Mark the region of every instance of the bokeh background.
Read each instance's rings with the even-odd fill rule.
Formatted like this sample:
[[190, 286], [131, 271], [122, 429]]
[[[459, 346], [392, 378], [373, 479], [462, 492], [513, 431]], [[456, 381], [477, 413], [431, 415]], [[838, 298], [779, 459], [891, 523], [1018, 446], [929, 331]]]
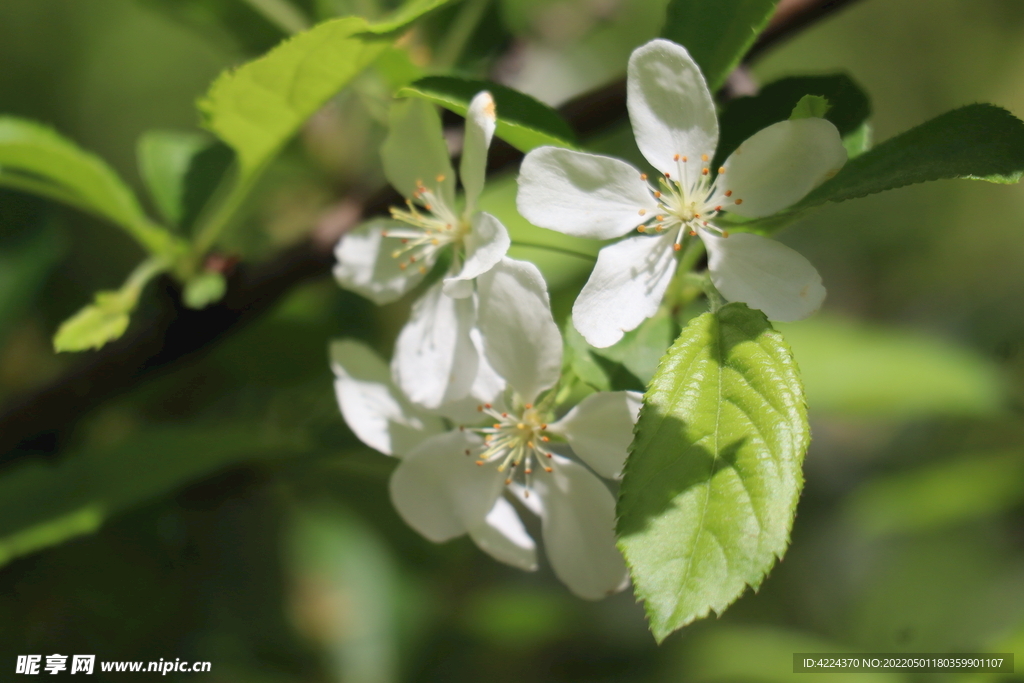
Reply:
[[[572, 598], [545, 567], [530, 575], [497, 564], [464, 539], [437, 547], [407, 528], [391, 508], [385, 488], [393, 463], [356, 441], [337, 414], [325, 352], [329, 339], [345, 335], [370, 341], [386, 356], [409, 301], [379, 309], [325, 280], [298, 288], [269, 314], [217, 344], [199, 358], [94, 407], [54, 453], [41, 452], [0, 472], [0, 668], [11, 677], [16, 654], [94, 654], [106, 660], [209, 659], [208, 681], [388, 683], [402, 681], [773, 681], [790, 679], [793, 651], [1024, 652], [1024, 188], [960, 181], [915, 186], [819, 210], [779, 236], [817, 264], [830, 294], [819, 317], [784, 327], [806, 380], [814, 434], [791, 549], [756, 593], [749, 591], [723, 615], [688, 627], [657, 648], [629, 591], [595, 604]], [[0, 5], [0, 112], [41, 120], [106, 159], [143, 195], [134, 155], [138, 136], [150, 129], [196, 130], [195, 102], [218, 72], [269, 49], [283, 33], [241, 0], [4, 0]], [[785, 75], [846, 71], [872, 97], [875, 140], [882, 140], [964, 103], [991, 102], [1024, 116], [1024, 4], [1016, 0], [864, 0], [765, 55], [752, 70], [762, 84]], [[445, 38], [460, 8], [435, 15], [405, 43], [414, 60], [453, 64], [469, 74], [490, 75], [555, 104], [621, 75], [630, 50], [658, 33], [665, 0], [466, 0], [480, 5], [480, 20], [461, 42]], [[56, 378], [80, 358], [54, 355], [48, 339], [99, 288], [116, 288], [142, 255], [122, 233], [87, 216], [16, 192], [0, 191], [0, 401], [9, 402]], [[370, 74], [317, 115], [272, 169], [222, 248], [247, 260], [263, 259], [307, 234], [347, 193], [365, 194], [383, 183], [375, 153], [383, 134], [382, 84]], [[563, 314], [585, 277], [587, 265], [521, 248], [515, 256], [539, 259]], [[307, 0], [298, 4], [306, 17], [384, 13], [390, 6], [377, 0]], [[12, 535], [20, 518], [44, 518], [47, 505], [67, 495], [89, 503], [79, 518]], [[487, 205], [522, 234], [529, 230], [509, 214], [515, 184], [508, 178], [490, 187]], [[628, 131], [609, 131], [599, 148], [629, 154]], [[913, 681], [913, 676], [873, 674], [871, 681]], [[967, 676], [929, 674], [928, 680], [968, 681]], [[801, 673], [806, 683], [830, 677]]]

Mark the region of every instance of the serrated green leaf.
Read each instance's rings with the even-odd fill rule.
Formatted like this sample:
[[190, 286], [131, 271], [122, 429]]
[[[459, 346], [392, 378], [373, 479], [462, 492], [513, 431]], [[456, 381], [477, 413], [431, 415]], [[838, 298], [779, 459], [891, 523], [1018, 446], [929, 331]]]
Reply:
[[137, 147], [137, 153], [139, 169], [157, 209], [168, 223], [180, 225], [182, 217], [186, 175], [194, 157], [212, 141], [208, 136], [202, 133], [154, 130], [146, 133], [140, 137]]
[[488, 81], [446, 76], [427, 76], [398, 91], [397, 95], [420, 97], [464, 116], [472, 97], [482, 90], [488, 90], [494, 98], [498, 117], [496, 135], [524, 153], [539, 146], [550, 145], [572, 148], [575, 143], [575, 136], [572, 130], [556, 111], [533, 98], [510, 88]]
[[846, 74], [792, 77], [778, 80], [764, 86], [756, 96], [738, 98], [727, 103], [720, 114], [720, 138], [713, 165], [718, 166], [744, 141], [765, 127], [789, 118], [794, 109], [805, 95], [821, 96], [828, 101], [829, 108], [824, 117], [835, 125], [844, 139], [860, 134], [871, 113], [870, 101], [862, 89]]
[[182, 300], [186, 307], [194, 309], [201, 309], [222, 299], [227, 289], [227, 283], [225, 277], [219, 272], [203, 272], [186, 282], [182, 295]]
[[175, 254], [179, 246], [174, 236], [147, 218], [131, 190], [102, 159], [80, 148], [54, 131], [31, 121], [10, 117], [0, 117], [0, 185], [42, 195], [104, 218], [123, 228], [151, 253], [169, 256]]
[[990, 104], [975, 104], [951, 111], [882, 143], [847, 163], [837, 175], [812, 192], [794, 208], [799, 210], [830, 202], [838, 202], [926, 181], [960, 178], [983, 180], [1006, 184], [1018, 182], [1024, 174], [1024, 123], [1005, 110]]
[[57, 464], [35, 462], [9, 469], [0, 474], [0, 566], [17, 557], [56, 544], [75, 536], [95, 531], [109, 516], [143, 501], [162, 495], [187, 482], [236, 462], [278, 456], [295, 451], [294, 447], [247, 425], [214, 428], [162, 429], [148, 430], [115, 447], [89, 449], [67, 455]]
[[617, 508], [619, 545], [629, 565], [637, 596], [643, 599], [654, 637], [660, 642], [673, 631], [713, 611], [720, 613], [750, 585], [756, 588], [786, 548], [802, 481], [801, 464], [810, 439], [803, 394], [795, 363], [787, 345], [762, 314], [741, 304], [732, 304], [692, 319], [664, 358], [647, 391], [624, 474]]
[[713, 92], [722, 86], [729, 75], [742, 59], [771, 18], [778, 0], [671, 0], [667, 9], [666, 18], [661, 35], [685, 47], [700, 67], [709, 87]]
[[865, 323], [831, 316], [821, 316], [799, 323], [778, 325], [800, 362], [801, 374], [809, 401], [817, 412], [885, 420], [904, 420], [933, 415], [985, 416], [997, 413], [1004, 402], [1004, 391], [997, 367], [982, 355], [924, 332]]
[[366, 30], [376, 34], [388, 34], [405, 28], [412, 22], [433, 11], [451, 3], [454, 0], [409, 0], [387, 17], [368, 26]]
[[847, 503], [847, 514], [861, 531], [870, 536], [926, 531], [975, 519], [1007, 510], [1024, 500], [1024, 457], [1018, 452], [1005, 452], [964, 454], [903, 472], [871, 480], [856, 490]]
[[386, 40], [367, 35], [368, 24], [362, 18], [348, 17], [325, 22], [282, 43], [265, 55], [238, 68], [221, 74], [215, 81], [199, 105], [205, 127], [234, 149], [238, 156], [243, 178], [256, 174], [296, 132], [305, 121], [376, 58], [388, 44]]

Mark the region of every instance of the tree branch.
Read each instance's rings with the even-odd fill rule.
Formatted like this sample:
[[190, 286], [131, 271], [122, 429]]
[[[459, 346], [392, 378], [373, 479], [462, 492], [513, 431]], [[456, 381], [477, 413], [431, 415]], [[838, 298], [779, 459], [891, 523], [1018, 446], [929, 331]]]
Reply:
[[[384, 189], [358, 206], [350, 205], [314, 233], [310, 239], [279, 254], [266, 263], [239, 266], [229, 278], [227, 294], [221, 302], [198, 312], [182, 307], [176, 287], [168, 280], [161, 281], [154, 301], [140, 311], [126, 337], [84, 358], [80, 364], [47, 386], [9, 405], [0, 417], [0, 466], [28, 457], [55, 453], [62, 448], [78, 419], [103, 402], [132, 388], [141, 380], [173, 369], [210, 349], [219, 340], [257, 318], [296, 286], [329, 275], [333, 260], [333, 244], [342, 231], [363, 216], [386, 213], [389, 206], [403, 202], [392, 189]], [[582, 140], [625, 119], [625, 81], [619, 81], [570, 101], [560, 111]], [[816, 21], [850, 4], [855, 0], [781, 0], [774, 19], [747, 56], [746, 62]], [[489, 157], [489, 172], [504, 171], [520, 160], [521, 154], [496, 138]]]

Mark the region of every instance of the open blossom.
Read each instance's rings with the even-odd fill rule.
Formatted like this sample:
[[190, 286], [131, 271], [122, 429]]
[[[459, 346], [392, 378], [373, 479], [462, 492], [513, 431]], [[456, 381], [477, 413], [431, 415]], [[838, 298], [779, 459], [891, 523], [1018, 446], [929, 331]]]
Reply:
[[496, 126], [496, 113], [492, 96], [484, 90], [472, 99], [467, 114], [460, 177], [466, 198], [461, 210], [455, 202], [455, 180], [439, 117], [432, 105], [420, 99], [405, 100], [392, 107], [390, 131], [380, 151], [387, 180], [407, 198], [406, 208], [391, 208], [392, 219], [373, 220], [342, 238], [336, 249], [335, 277], [342, 286], [363, 295], [380, 305], [394, 301], [420, 282], [445, 250], [450, 252], [451, 262], [444, 279], [428, 289], [413, 307], [410, 320], [398, 338], [393, 368], [396, 382], [413, 401], [431, 408], [466, 397], [476, 376], [479, 355], [470, 336], [476, 314], [475, 280], [504, 258], [510, 243], [506, 229], [494, 216], [476, 209], [484, 184], [487, 151]]
[[707, 250], [712, 283], [727, 300], [744, 302], [775, 320], [790, 321], [808, 316], [820, 306], [826, 293], [816, 270], [802, 255], [775, 241], [749, 233], [727, 233], [718, 222], [725, 211], [748, 219], [769, 216], [797, 202], [843, 166], [847, 157], [836, 127], [821, 117], [778, 122], [756, 133], [733, 152], [719, 169], [710, 167], [720, 135], [712, 96], [698, 67], [683, 47], [659, 38], [633, 51], [627, 72], [627, 105], [637, 144], [644, 157], [661, 174], [656, 183], [628, 163], [614, 158], [546, 146], [529, 152], [521, 167], [517, 202], [520, 213], [536, 225], [577, 236], [606, 239], [623, 236], [635, 230], [637, 234], [602, 249], [594, 270], [573, 307], [573, 323], [590, 344], [600, 348], [612, 345], [656, 311], [677, 268], [676, 254], [692, 239], [701, 239]]
[[480, 311], [479, 322], [487, 360], [508, 382], [507, 390], [492, 403], [478, 405], [475, 418], [455, 427], [434, 413], [412, 403], [391, 383], [386, 366], [369, 349], [354, 341], [334, 342], [331, 352], [338, 398], [345, 420], [360, 439], [383, 453], [402, 459], [389, 484], [393, 504], [406, 522], [429, 540], [440, 543], [467, 533], [479, 547], [497, 559], [528, 571], [537, 568], [536, 546], [510, 500], [516, 500], [540, 517], [546, 553], [556, 575], [578, 596], [595, 600], [626, 586], [626, 567], [614, 544], [614, 497], [597, 476], [616, 477], [621, 473], [642, 397], [632, 392], [593, 393], [558, 420], [553, 419], [553, 402], [560, 374], [563, 341], [551, 315], [543, 280], [533, 264], [504, 259], [480, 280], [480, 286], [491, 305]]

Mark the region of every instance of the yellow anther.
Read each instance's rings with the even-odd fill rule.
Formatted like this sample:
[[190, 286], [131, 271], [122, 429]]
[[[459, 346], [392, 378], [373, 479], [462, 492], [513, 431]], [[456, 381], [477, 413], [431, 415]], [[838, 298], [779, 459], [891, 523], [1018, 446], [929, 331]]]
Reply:
[[664, 229], [664, 227], [660, 224], [656, 226], [655, 227], [656, 232], [662, 232]]
[[495, 423], [494, 425], [493, 423], [493, 428], [498, 429], [502, 428], [500, 423]]
[[655, 191], [654, 194], [655, 198], [660, 198], [662, 195], [663, 194], [659, 191]]
[[421, 265], [419, 268], [419, 271], [421, 274], [425, 274], [429, 271], [428, 270], [425, 266]]
[[662, 221], [664, 220], [664, 216], [662, 215], [656, 215], [655, 219], [658, 221]]
[[403, 262], [399, 264], [399, 268], [402, 270], [404, 270], [407, 268], [408, 264]]
[[735, 200], [735, 204], [738, 205], [742, 204], [743, 203], [743, 199], [739, 198]]
[[486, 463], [482, 460], [477, 460], [475, 464], [479, 466], [481, 466], [485, 464]]
[[444, 181], [445, 179], [445, 175], [441, 174], [440, 174], [436, 176], [436, 182], [440, 183]]
[[724, 166], [720, 166], [718, 170], [718, 174], [724, 174], [726, 169], [725, 168]]
[[731, 190], [727, 190], [726, 192], [725, 190], [724, 196], [729, 197], [733, 194]]
[[717, 212], [722, 210], [722, 206], [721, 205], [717, 205], [714, 210]]
[[528, 410], [533, 408], [533, 405], [529, 403], [528, 403], [524, 405], [524, 407], [527, 411]]
[[640, 175], [640, 179], [643, 180], [647, 180], [647, 174], [645, 173], [641, 173]]
[[527, 427], [526, 426], [524, 423], [520, 422], [516, 424], [518, 430], [523, 430]]
[[553, 468], [545, 466], [544, 468], [545, 472], [549, 473], [553, 472]]
[[680, 156], [679, 154], [675, 154], [673, 158], [674, 161], [678, 161], [680, 160]]
[[[525, 474], [532, 474], [532, 469], [528, 468], [524, 470]], [[526, 495], [528, 495], [528, 492], [526, 492]]]
[[642, 216], [646, 214], [646, 209], [639, 209], [638, 214]]
[[646, 230], [646, 226], [642, 225], [638, 225], [640, 226], [637, 226], [637, 231], [641, 233], [644, 233]]
[[551, 439], [547, 436], [543, 435], [540, 437], [542, 442], [549, 442], [550, 440]]
[[528, 448], [532, 449], [535, 448], [534, 444], [532, 441], [528, 441], [527, 444]]
[[548, 427], [549, 426], [545, 423], [546, 424], [543, 424], [539, 427], [543, 430], [546, 430]]
[[728, 231], [724, 231], [723, 229], [722, 233], [722, 237], [724, 238], [728, 238], [730, 235]]
[[709, 174], [709, 168], [705, 167], [702, 170], [702, 175], [706, 175], [705, 176]]
[[701, 159], [703, 160], [701, 161], [707, 162], [709, 158], [707, 154], [702, 154]]
[[665, 172], [664, 175], [667, 179], [671, 178], [670, 174], [669, 172]]
[[428, 204], [425, 204], [424, 206], [425, 210], [430, 211], [432, 211], [432, 205]]
[[679, 243], [675, 243], [673, 246], [674, 251], [680, 251], [681, 247], [681, 246]]
[[687, 156], [683, 156], [682, 159], [682, 160], [685, 164], [688, 160], [688, 158]]
[[696, 231], [690, 230], [688, 234], [691, 236], [695, 236], [697, 235]]

